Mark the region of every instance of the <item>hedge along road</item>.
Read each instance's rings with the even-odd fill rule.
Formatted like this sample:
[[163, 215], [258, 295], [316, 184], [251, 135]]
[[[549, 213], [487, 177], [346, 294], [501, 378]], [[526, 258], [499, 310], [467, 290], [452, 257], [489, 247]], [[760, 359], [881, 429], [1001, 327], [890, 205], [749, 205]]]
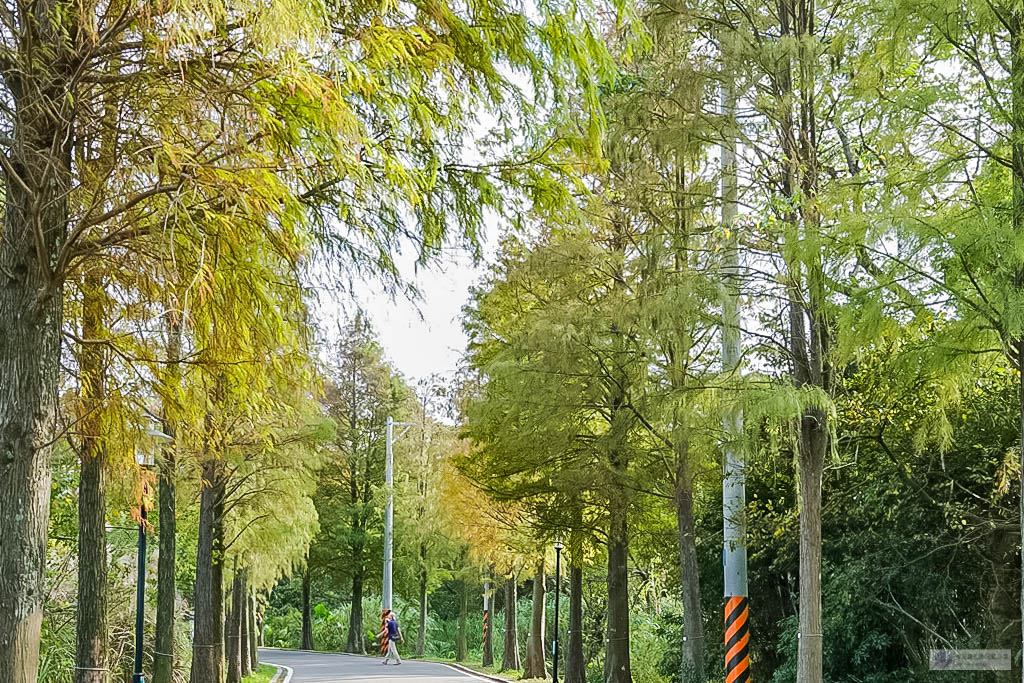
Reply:
[[384, 666], [379, 658], [338, 654], [272, 649], [260, 649], [260, 663], [289, 667], [293, 671], [290, 683], [382, 683], [395, 680], [399, 683], [468, 683], [472, 681], [485, 681], [490, 680], [466, 674], [442, 664], [421, 661], [403, 660], [402, 665], [388, 664]]

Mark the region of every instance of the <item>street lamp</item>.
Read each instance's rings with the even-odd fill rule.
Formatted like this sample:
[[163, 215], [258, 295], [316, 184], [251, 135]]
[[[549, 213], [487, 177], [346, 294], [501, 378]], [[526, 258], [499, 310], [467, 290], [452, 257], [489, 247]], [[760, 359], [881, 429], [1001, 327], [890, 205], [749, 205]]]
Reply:
[[559, 654], [558, 650], [559, 632], [559, 616], [560, 594], [560, 554], [565, 545], [560, 537], [555, 539], [554, 546], [556, 553], [556, 589], [555, 604], [554, 627], [553, 654], [553, 681], [557, 683], [558, 679], [558, 660]]
[[[138, 540], [138, 566], [134, 669], [132, 683], [144, 683], [142, 668], [144, 613], [146, 549], [146, 533], [145, 528], [147, 516], [145, 501], [145, 496], [148, 491], [148, 486], [144, 480], [143, 485], [143, 496], [140, 506], [140, 516]], [[140, 448], [136, 450], [135, 458], [138, 465], [143, 469], [149, 470], [155, 466], [155, 452], [160, 444], [173, 442], [173, 438], [156, 428], [150, 428], [145, 431], [145, 438]]]
[[[409, 423], [395, 421], [389, 415], [386, 419], [386, 469], [385, 474], [388, 497], [386, 508], [384, 537], [385, 555], [384, 553], [382, 612], [392, 611], [392, 578], [393, 556], [393, 507], [394, 503], [393, 488], [393, 443], [408, 431], [413, 425]], [[398, 436], [394, 436], [394, 425], [404, 426], [405, 428]]]

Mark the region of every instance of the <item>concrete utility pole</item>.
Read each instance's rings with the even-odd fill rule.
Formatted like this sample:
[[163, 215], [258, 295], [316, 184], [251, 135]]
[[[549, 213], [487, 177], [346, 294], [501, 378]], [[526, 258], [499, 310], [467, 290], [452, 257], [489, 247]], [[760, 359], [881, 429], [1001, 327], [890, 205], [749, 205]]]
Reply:
[[485, 667], [493, 665], [493, 643], [491, 629], [491, 584], [490, 584], [489, 576], [484, 579], [483, 592], [482, 651], [482, 663]]
[[[743, 459], [738, 446], [743, 434], [743, 418], [741, 409], [733, 406], [723, 414], [724, 448], [723, 513], [724, 537], [723, 558], [725, 605], [725, 667], [727, 683], [741, 683], [749, 679], [749, 646], [747, 559], [745, 529], [745, 473]], [[740, 372], [741, 356], [739, 297], [741, 276], [738, 251], [738, 237], [735, 224], [738, 211], [735, 117], [737, 100], [729, 69], [723, 68], [721, 99], [722, 118], [726, 129], [720, 151], [721, 159], [722, 226], [727, 236], [722, 271], [722, 354], [723, 372], [735, 379]]]
[[[408, 431], [412, 423], [396, 422], [389, 415], [386, 420], [386, 459], [385, 482], [388, 494], [385, 517], [384, 544], [385, 548], [383, 570], [383, 587], [382, 610], [391, 610], [393, 594], [392, 584], [393, 554], [393, 515], [394, 511], [393, 488], [393, 443]], [[406, 427], [396, 438], [393, 433], [395, 425]]]

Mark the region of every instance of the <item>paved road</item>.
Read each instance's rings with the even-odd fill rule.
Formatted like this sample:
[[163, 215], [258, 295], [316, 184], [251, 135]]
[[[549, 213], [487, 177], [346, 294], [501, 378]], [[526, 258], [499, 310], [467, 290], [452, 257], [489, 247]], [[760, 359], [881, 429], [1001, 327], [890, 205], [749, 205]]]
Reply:
[[289, 666], [294, 672], [291, 683], [384, 683], [388, 681], [396, 681], [400, 683], [468, 683], [475, 680], [484, 680], [460, 672], [441, 664], [406, 660], [400, 665], [391, 664], [383, 665], [379, 659], [336, 654], [315, 653], [270, 649], [260, 649], [260, 660], [265, 663]]

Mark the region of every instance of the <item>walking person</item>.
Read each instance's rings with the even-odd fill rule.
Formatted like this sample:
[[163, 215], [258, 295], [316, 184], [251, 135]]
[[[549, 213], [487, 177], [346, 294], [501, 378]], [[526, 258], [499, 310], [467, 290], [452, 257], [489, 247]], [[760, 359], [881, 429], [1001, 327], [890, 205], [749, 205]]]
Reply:
[[385, 656], [382, 662], [385, 666], [393, 658], [398, 665], [402, 663], [395, 644], [403, 639], [399, 626], [393, 612], [388, 610], [385, 615], [384, 625], [376, 637], [379, 639], [386, 635], [388, 640], [387, 649]]

